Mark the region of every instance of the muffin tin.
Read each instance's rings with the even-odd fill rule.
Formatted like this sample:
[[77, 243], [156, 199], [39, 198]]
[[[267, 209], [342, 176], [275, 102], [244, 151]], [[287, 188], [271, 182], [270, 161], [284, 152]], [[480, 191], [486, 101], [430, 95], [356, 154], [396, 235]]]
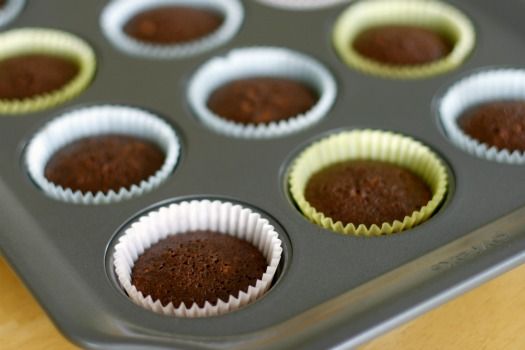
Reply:
[[[449, 86], [476, 69], [491, 66], [520, 67], [525, 50], [525, 30], [520, 23], [525, 4], [520, 1], [495, 2], [490, 0], [448, 1], [471, 18], [477, 30], [474, 53], [458, 69], [430, 78], [410, 81], [385, 79], [357, 72], [340, 61], [331, 44], [333, 24], [347, 4], [308, 11], [285, 10], [253, 1], [243, 1], [245, 16], [241, 31], [223, 46], [191, 58], [172, 60], [155, 60], [132, 57], [116, 49], [103, 35], [99, 22], [106, 1], [75, 2], [63, 0], [29, 2], [8, 29], [31, 27], [55, 28], [75, 34], [92, 44], [97, 58], [97, 74], [89, 87], [77, 97], [54, 109], [18, 116], [0, 116], [0, 132], [2, 137], [0, 184], [0, 246], [3, 254], [64, 334], [77, 344], [89, 348], [183, 348], [206, 349], [231, 348], [348, 348], [356, 345], [520, 263], [525, 260], [525, 174], [522, 166], [493, 162], [470, 155], [452, 144], [445, 134], [436, 115], [439, 101]], [[169, 203], [194, 199], [219, 199], [240, 203], [268, 216], [283, 242], [283, 261], [271, 289], [259, 300], [237, 311], [222, 316], [194, 319], [170, 317], [156, 314], [133, 304], [116, 282], [111, 255], [117, 240], [133, 220], [148, 210]], [[392, 235], [371, 238], [337, 234], [310, 223], [296, 208], [288, 192], [287, 176], [291, 162], [310, 143], [336, 131], [368, 128], [393, 131], [415, 138], [434, 150], [446, 161], [450, 182], [446, 200], [433, 218], [410, 230]], [[29, 178], [23, 159], [27, 142], [45, 123], [72, 109], [99, 104], [116, 104], [136, 106], [154, 112], [174, 127], [182, 145], [179, 161], [173, 173], [158, 188], [135, 198], [106, 205], [80, 205], [57, 201], [45, 195]], [[254, 46], [282, 46], [310, 55], [324, 64], [336, 78], [338, 90], [335, 104], [325, 117], [302, 131], [269, 140], [240, 139], [213, 132], [194, 116], [187, 101], [188, 82], [202, 64], [233, 49]]]

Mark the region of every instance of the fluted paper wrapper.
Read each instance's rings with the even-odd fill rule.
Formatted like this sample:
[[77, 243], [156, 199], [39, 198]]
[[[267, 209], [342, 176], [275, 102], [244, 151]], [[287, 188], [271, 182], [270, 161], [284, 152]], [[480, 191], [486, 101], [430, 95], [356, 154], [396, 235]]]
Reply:
[[[258, 213], [248, 208], [228, 202], [204, 200], [193, 200], [169, 205], [144, 215], [128, 229], [120, 239], [113, 254], [115, 271], [119, 282], [133, 302], [149, 310], [166, 315], [181, 317], [205, 317], [219, 315], [236, 310], [252, 302], [263, 295], [271, 285], [282, 255], [282, 243], [272, 225]], [[142, 253], [154, 244], [170, 235], [190, 232], [197, 230], [209, 230], [233, 236], [251, 243], [261, 251], [266, 258], [268, 266], [265, 272], [253, 286], [249, 286], [247, 291], [239, 291], [237, 296], [231, 295], [227, 301], [219, 299], [215, 305], [207, 302], [201, 308], [196, 302], [189, 308], [183, 303], [176, 305], [172, 303], [163, 306], [160, 300], [153, 300], [151, 296], [145, 295], [131, 283], [131, 273], [135, 262]]]
[[[131, 55], [145, 58], [162, 59], [174, 59], [190, 57], [213, 49], [225, 43], [235, 36], [242, 24], [244, 15], [243, 7], [238, 0], [117, 0], [109, 2], [103, 11], [100, 20], [101, 27], [107, 38], [120, 50]], [[127, 34], [123, 29], [126, 23], [141, 12], [154, 8], [165, 6], [185, 6], [208, 9], [218, 12], [223, 16], [224, 20], [221, 26], [215, 31], [201, 38], [187, 42], [175, 44], [164, 44], [149, 43], [135, 39]]]
[[[224, 57], [215, 57], [203, 65], [192, 78], [189, 84], [188, 93], [189, 104], [196, 115], [201, 121], [216, 132], [230, 136], [242, 138], [269, 138], [282, 136], [299, 131], [310, 126], [326, 116], [335, 101], [337, 91], [337, 87], [334, 79], [330, 72], [319, 62], [308, 56], [285, 48], [269, 47], [254, 47], [233, 50]], [[254, 77], [274, 77], [287, 78], [306, 83], [317, 91], [319, 98], [316, 104], [308, 111], [303, 114], [283, 120], [266, 124], [243, 124], [227, 120], [217, 115], [207, 107], [208, 97], [219, 87], [233, 80]]]
[[7, 0], [2, 8], [0, 8], [0, 27], [6, 26], [18, 16], [23, 9], [25, 5], [26, 0]]
[[15, 29], [0, 34], [0, 60], [20, 55], [37, 53], [57, 56], [72, 60], [78, 65], [79, 71], [73, 79], [62, 87], [56, 90], [30, 98], [20, 99], [0, 99], [0, 114], [20, 114], [33, 112], [53, 107], [70, 99], [77, 95], [87, 87], [95, 73], [95, 54], [88, 44], [79, 38], [71, 34], [57, 30], [47, 29], [29, 28], [31, 29]]
[[[361, 1], [351, 5], [342, 13], [336, 22], [333, 34], [333, 40], [335, 48], [342, 60], [350, 66], [358, 70], [387, 78], [400, 79], [413, 79], [429, 77], [454, 69], [462, 63], [473, 49], [475, 42], [475, 33], [472, 23], [464, 14], [450, 5], [437, 1], [415, 0], [370, 0], [368, 1]], [[425, 28], [448, 36], [454, 43], [452, 51], [444, 58], [427, 64], [404, 66], [389, 65], [377, 62], [362, 55], [353, 48], [353, 43], [358, 35], [365, 30], [370, 28], [385, 25], [405, 25]]]
[[[314, 223], [322, 227], [339, 233], [369, 236], [374, 236], [399, 232], [409, 229], [427, 220], [433, 213], [443, 200], [447, 189], [447, 175], [444, 165], [437, 155], [428, 148], [419, 142], [407, 137], [389, 132], [370, 130], [353, 130], [332, 135], [313, 144], [303, 151], [293, 163], [289, 177], [289, 182], [291, 195], [304, 215]], [[332, 164], [353, 159], [358, 160], [372, 160], [389, 162], [408, 169], [423, 179], [429, 186], [433, 194], [431, 200], [419, 210], [406, 217], [401, 221], [387, 222], [377, 225], [368, 226], [357, 223], [342, 223], [324, 215], [309, 204], [304, 195], [305, 188], [311, 176], [320, 170]]]
[[[174, 131], [165, 121], [146, 111], [131, 107], [111, 105], [102, 105], [73, 110], [53, 120], [43, 127], [31, 140], [28, 145], [25, 156], [25, 163], [30, 176], [45, 194], [55, 199], [67, 202], [81, 204], [107, 204], [138, 196], [158, 186], [171, 174], [178, 160], [180, 147], [178, 139]], [[75, 191], [50, 182], [45, 176], [45, 168], [48, 162], [55, 152], [70, 143], [85, 137], [95, 136], [105, 134], [120, 134], [134, 136], [148, 140], [158, 145], [165, 152], [165, 160], [163, 165], [156, 173], [145, 180], [128, 188], [122, 188], [106, 192], [87, 192]]]
[[311, 10], [324, 8], [341, 4], [350, 2], [352, 0], [257, 0], [258, 2], [276, 7], [278, 8], [296, 10]]
[[525, 69], [509, 69], [505, 68], [479, 71], [462, 79], [449, 88], [440, 101], [438, 107], [439, 116], [444, 129], [447, 135], [454, 144], [465, 151], [478, 157], [492, 161], [511, 164], [525, 164], [525, 151], [500, 149], [479, 141], [464, 133], [458, 124], [458, 119], [465, 111], [474, 106], [492, 101], [509, 100], [525, 100]]

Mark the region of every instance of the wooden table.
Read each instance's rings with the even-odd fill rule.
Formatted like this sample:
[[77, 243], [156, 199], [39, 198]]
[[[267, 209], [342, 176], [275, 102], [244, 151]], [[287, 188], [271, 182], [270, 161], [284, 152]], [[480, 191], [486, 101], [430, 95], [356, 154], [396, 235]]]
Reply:
[[[362, 347], [363, 350], [396, 349], [411, 350], [454, 349], [485, 349], [520, 350], [525, 349], [525, 265], [524, 265], [400, 327]], [[0, 260], [0, 348], [4, 350], [35, 349], [76, 349], [60, 335], [27, 290], [1, 257]]]

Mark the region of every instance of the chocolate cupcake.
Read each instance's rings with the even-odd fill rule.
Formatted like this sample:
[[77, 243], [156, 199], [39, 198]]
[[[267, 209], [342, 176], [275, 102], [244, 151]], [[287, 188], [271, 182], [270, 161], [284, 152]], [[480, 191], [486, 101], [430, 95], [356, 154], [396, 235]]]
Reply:
[[213, 49], [231, 39], [239, 29], [243, 18], [243, 9], [238, 0], [225, 0], [221, 1], [205, 0], [116, 0], [107, 5], [101, 16], [101, 27], [108, 38], [118, 49], [135, 56], [163, 59], [181, 58], [195, 55]]
[[150, 9], [139, 13], [130, 19], [124, 26], [124, 32], [131, 37], [144, 42], [162, 45], [176, 44], [194, 41], [206, 36], [218, 29], [224, 20], [220, 14], [210, 10], [183, 6], [164, 6]]
[[397, 0], [373, 0], [359, 2], [351, 5], [339, 17], [334, 28], [333, 39], [336, 50], [343, 61], [354, 68], [369, 73], [388, 78], [410, 79], [427, 77], [445, 72], [455, 68], [463, 62], [473, 48], [475, 35], [473, 27], [468, 18], [451, 6], [437, 1]]
[[367, 226], [380, 225], [385, 222], [401, 221], [428, 203], [432, 196], [432, 192], [426, 183], [419, 177], [407, 169], [388, 162], [364, 160], [349, 160], [330, 165], [313, 174], [308, 181], [305, 190], [305, 199], [316, 209], [334, 220], [345, 224], [352, 223], [359, 223]]
[[259, 214], [251, 210], [229, 202], [202, 200], [176, 203], [145, 214], [126, 230], [116, 246], [113, 255], [115, 271], [120, 284], [133, 302], [147, 309], [167, 315], [183, 317], [201, 317], [219, 315], [236, 310], [261, 297], [269, 288], [274, 277], [282, 255], [282, 243], [273, 227]]
[[426, 64], [440, 60], [447, 56], [450, 52], [452, 48], [452, 44], [447, 37], [435, 31], [415, 26], [399, 25], [385, 25], [366, 29], [357, 36], [352, 44], [354, 49], [361, 55], [379, 63], [384, 64], [398, 66], [409, 66]]
[[90, 192], [103, 192], [116, 191], [121, 188], [130, 188], [134, 185], [146, 180], [161, 168], [166, 158], [162, 149], [152, 142], [141, 138], [119, 134], [105, 134], [81, 138], [66, 145], [55, 152], [46, 165], [44, 175], [49, 181], [64, 188], [68, 188], [73, 191]]
[[317, 61], [300, 53], [281, 48], [261, 47], [234, 50], [224, 57], [217, 57], [204, 64], [191, 79], [188, 91], [188, 100], [193, 111], [202, 122], [213, 130], [226, 135], [244, 138], [263, 138], [278, 137], [304, 129], [324, 117], [334, 102], [336, 94], [336, 84], [331, 74]]
[[23, 9], [25, 5], [25, 0], [0, 0], [0, 28], [7, 25], [17, 18]]
[[40, 95], [52, 93], [62, 88], [74, 79], [77, 75], [79, 71], [78, 65], [73, 61], [64, 57], [42, 54], [25, 54], [18, 56], [10, 57], [0, 61], [0, 100], [17, 100], [30, 99]]
[[30, 175], [37, 185], [50, 197], [67, 202], [87, 204], [102, 204], [114, 202], [140, 195], [160, 185], [174, 169], [179, 153], [179, 143], [174, 131], [168, 124], [148, 112], [135, 108], [120, 106], [94, 106], [80, 109], [64, 114], [49, 123], [35, 135], [28, 145], [25, 157], [25, 162]]
[[0, 46], [2, 53], [0, 60], [0, 114], [19, 114], [32, 112], [52, 107], [74, 97], [87, 87], [94, 74], [95, 68], [95, 57], [91, 48], [82, 40], [68, 33], [46, 29], [17, 29], [0, 34]]
[[445, 132], [452, 142], [464, 150], [479, 157], [499, 162], [514, 164], [525, 164], [525, 71], [520, 69], [491, 69], [478, 71], [462, 79], [450, 87], [439, 101], [438, 108], [439, 116]]
[[435, 211], [444, 198], [448, 182], [445, 168], [441, 160], [427, 147], [407, 137], [387, 132], [368, 130], [356, 130], [336, 134], [325, 138], [313, 144], [301, 153], [293, 163], [289, 175], [290, 193], [304, 215], [315, 224], [339, 233], [371, 236], [395, 233], [409, 229], [427, 220]]

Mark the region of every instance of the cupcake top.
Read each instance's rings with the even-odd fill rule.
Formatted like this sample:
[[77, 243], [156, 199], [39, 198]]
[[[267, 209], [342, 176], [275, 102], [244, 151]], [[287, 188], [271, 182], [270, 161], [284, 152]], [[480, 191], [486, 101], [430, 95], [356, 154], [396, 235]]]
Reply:
[[503, 68], [480, 69], [468, 74], [446, 89], [436, 105], [436, 111], [444, 131], [451, 142], [463, 150], [473, 155], [487, 160], [510, 164], [525, 164], [525, 69]]
[[427, 184], [419, 177], [405, 168], [387, 162], [364, 160], [349, 160], [330, 165], [313, 174], [306, 185], [305, 198], [316, 210], [321, 212], [326, 216], [346, 224], [351, 223], [368, 225], [380, 225], [385, 222], [401, 221], [428, 203], [432, 197], [432, 192]]
[[140, 41], [157, 44], [173, 44], [189, 42], [205, 36], [217, 30], [222, 24], [224, 19], [218, 12], [207, 9], [173, 5], [174, 6], [162, 6], [145, 10], [132, 17], [124, 26], [124, 31], [130, 36]]
[[288, 179], [290, 187], [290, 193], [298, 208], [307, 219], [322, 227], [338, 233], [371, 236], [387, 235], [411, 229], [430, 218], [444, 198], [447, 188], [448, 179], [446, 170], [440, 158], [426, 146], [406, 136], [378, 130], [351, 130], [333, 134], [313, 143], [298, 155], [291, 165]]
[[158, 146], [151, 142], [140, 138], [125, 135], [110, 134], [82, 138], [64, 146], [53, 155], [45, 167], [45, 177], [55, 184], [74, 191], [91, 192], [107, 192], [111, 190], [117, 191], [121, 188], [129, 188], [154, 175], [162, 166], [165, 160], [165, 154]]
[[441, 34], [425, 28], [405, 25], [385, 25], [370, 28], [365, 30], [358, 35], [353, 43], [354, 49], [362, 55], [372, 60], [385, 64], [401, 66], [408, 65], [421, 65], [439, 60], [447, 56], [452, 50], [452, 44], [446, 37]]
[[242, 124], [263, 124], [292, 118], [307, 112], [317, 103], [318, 97], [317, 93], [307, 85], [291, 79], [270, 77], [257, 77], [236, 80], [229, 82], [218, 88], [209, 96], [208, 106], [214, 113], [223, 118]]
[[[28, 29], [15, 29], [0, 33], [0, 114], [23, 114], [47, 109], [63, 103], [81, 93], [89, 84], [94, 74], [96, 65], [94, 52], [88, 44], [81, 39], [69, 33], [50, 29], [32, 28]], [[6, 9], [10, 6], [11, 2], [6, 3]]]
[[26, 54], [24, 55], [10, 57], [0, 61], [0, 99], [6, 99], [10, 100], [30, 98], [55, 91], [61, 88], [71, 81], [79, 73], [79, 66], [73, 61], [62, 57], [44, 54]]
[[240, 291], [247, 292], [249, 286], [255, 286], [257, 280], [261, 278], [268, 265], [265, 256], [254, 246], [248, 242], [227, 234], [222, 234], [208, 230], [171, 235], [154, 244], [139, 256], [133, 267], [131, 277], [133, 285], [145, 295], [149, 295], [155, 300], [160, 300], [163, 305], [171, 303], [176, 306], [184, 303], [188, 309], [195, 303], [202, 308], [206, 301], [212, 304], [216, 304], [218, 299], [227, 302], [231, 295], [238, 296]]
[[525, 100], [513, 100], [509, 101], [496, 101], [484, 103], [473, 107], [464, 112], [458, 119], [458, 124], [465, 133], [482, 143], [501, 149], [505, 149], [511, 151], [525, 151]]

